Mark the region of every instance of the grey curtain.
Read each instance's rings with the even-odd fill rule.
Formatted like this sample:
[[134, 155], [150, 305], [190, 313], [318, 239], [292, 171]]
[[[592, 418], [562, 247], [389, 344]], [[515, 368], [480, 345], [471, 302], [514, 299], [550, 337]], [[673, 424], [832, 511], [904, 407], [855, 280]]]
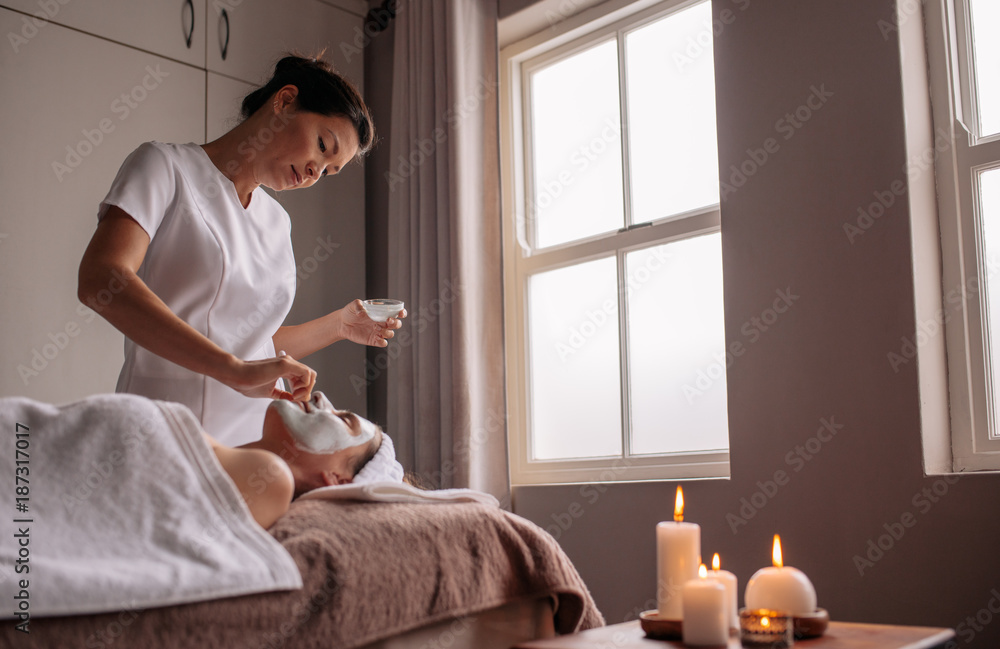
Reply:
[[390, 162], [385, 178], [389, 199], [389, 295], [405, 300], [410, 316], [389, 349], [387, 425], [402, 465], [435, 487], [469, 487], [490, 493], [509, 504], [503, 340], [501, 242], [498, 145], [496, 0], [415, 0], [399, 4], [395, 27]]

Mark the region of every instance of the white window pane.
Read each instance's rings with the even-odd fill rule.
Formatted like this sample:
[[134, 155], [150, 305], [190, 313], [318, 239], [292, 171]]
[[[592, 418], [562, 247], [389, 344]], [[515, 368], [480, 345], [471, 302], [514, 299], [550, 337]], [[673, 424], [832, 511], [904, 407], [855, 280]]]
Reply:
[[[992, 169], [979, 174], [980, 200], [984, 239], [985, 266], [988, 272], [1000, 258], [1000, 169]], [[984, 279], [986, 287], [987, 317], [987, 333], [990, 350], [989, 365], [991, 369], [992, 388], [994, 392], [991, 398], [994, 403], [994, 410], [998, 410], [1000, 395], [996, 393], [1000, 388], [1000, 281], [988, 273]], [[996, 436], [1000, 431], [990, 431], [991, 437]]]
[[617, 44], [612, 40], [576, 54], [535, 72], [531, 78], [532, 194], [528, 211], [528, 232], [534, 231], [534, 245], [540, 248], [559, 244], [621, 228], [624, 224]]
[[636, 454], [667, 453], [728, 448], [728, 429], [721, 245], [720, 234], [711, 234], [629, 253], [626, 258], [629, 327], [632, 428], [632, 452]]
[[640, 223], [680, 213], [719, 202], [718, 167], [711, 4], [704, 2], [632, 32], [626, 38], [626, 50], [629, 134], [631, 167], [633, 222]]
[[530, 397], [533, 459], [558, 459], [621, 455], [621, 412], [616, 260], [613, 256], [535, 275], [528, 279]]
[[980, 135], [985, 136], [1000, 133], [1000, 64], [1000, 40], [997, 35], [1000, 30], [1000, 3], [996, 0], [970, 0], [971, 10], [974, 54], [976, 63], [975, 77], [980, 121]]

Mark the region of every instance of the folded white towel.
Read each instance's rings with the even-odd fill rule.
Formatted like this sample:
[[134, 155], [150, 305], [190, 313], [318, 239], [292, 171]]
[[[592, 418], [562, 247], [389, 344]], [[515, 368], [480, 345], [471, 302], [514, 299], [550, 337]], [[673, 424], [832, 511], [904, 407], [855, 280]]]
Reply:
[[0, 609], [0, 619], [17, 614], [15, 595], [22, 589], [30, 601], [30, 615], [72, 615], [164, 606], [266, 591], [299, 588], [303, 585], [295, 561], [277, 541], [255, 523], [237, 489], [217, 461], [196, 418], [186, 406], [121, 394], [98, 396], [58, 407], [24, 398], [0, 399], [0, 490], [12, 508], [16, 486], [22, 486], [22, 510], [12, 517], [7, 509], [1, 523], [0, 564], [3, 574], [17, 578], [0, 582], [0, 595], [7, 604]]
[[394, 448], [391, 438], [383, 432], [381, 444], [378, 451], [372, 458], [357, 474], [353, 479], [353, 484], [358, 484], [382, 482], [389, 482], [402, 483], [404, 475], [404, 470], [402, 466], [396, 459]]
[[441, 503], [474, 502], [495, 506], [500, 506], [498, 501], [493, 495], [469, 489], [422, 490], [405, 483], [392, 481], [357, 484], [334, 485], [312, 490], [300, 496], [299, 500], [321, 499], [326, 500], [351, 500], [390, 503]]

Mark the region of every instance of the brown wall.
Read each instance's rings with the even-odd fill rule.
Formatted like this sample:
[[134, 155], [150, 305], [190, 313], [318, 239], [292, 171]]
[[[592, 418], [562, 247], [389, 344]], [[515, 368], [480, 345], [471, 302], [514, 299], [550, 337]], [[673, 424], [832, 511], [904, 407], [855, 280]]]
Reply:
[[[798, 0], [713, 0], [716, 15], [728, 7], [735, 17], [715, 39], [720, 163], [724, 179], [770, 137], [779, 147], [722, 206], [727, 340], [743, 342], [746, 352], [731, 363], [728, 376], [732, 479], [684, 483], [689, 520], [702, 524], [703, 553], [719, 552], [744, 585], [752, 573], [770, 561], [771, 536], [781, 533], [787, 563], [805, 571], [816, 585], [820, 603], [835, 619], [958, 627], [957, 647], [1000, 647], [1000, 608], [1000, 477], [967, 475], [954, 484], [923, 476], [916, 367], [912, 361], [893, 372], [886, 356], [915, 334], [907, 204], [899, 200], [852, 245], [841, 227], [895, 181], [907, 179], [897, 32], [881, 33], [878, 22], [895, 20], [892, 0], [843, 0], [823, 3]], [[655, 606], [655, 524], [670, 517], [675, 482], [587, 486], [517, 488], [514, 495], [514, 510], [553, 532], [577, 566], [610, 624]], [[743, 325], [770, 307], [780, 289], [800, 297], [755, 342], [744, 332]], [[372, 100], [389, 87], [383, 38], [368, 49], [366, 86]], [[833, 93], [796, 129], [776, 123], [806, 103], [815, 87]], [[378, 165], [368, 165], [369, 217], [380, 210]], [[889, 548], [860, 574], [854, 560], [880, 540]], [[833, 436], [816, 437], [823, 418], [843, 427]], [[771, 486], [776, 470], [785, 472], [787, 483]], [[743, 501], [764, 504], [749, 512]], [[744, 524], [733, 525], [743, 506]], [[369, 259], [379, 260], [370, 240]]]
[[[722, 205], [727, 342], [741, 341], [747, 350], [728, 367], [732, 480], [690, 482], [684, 485], [690, 520], [702, 524], [703, 553], [720, 552], [743, 586], [755, 570], [769, 562], [771, 536], [781, 533], [787, 563], [806, 571], [817, 588], [820, 603], [835, 619], [959, 627], [957, 647], [1000, 647], [1000, 618], [986, 608], [1000, 609], [1000, 521], [1000, 479], [996, 476], [964, 476], [955, 484], [923, 476], [916, 367], [912, 361], [893, 372], [886, 357], [915, 335], [908, 211], [901, 199], [851, 244], [842, 230], [873, 197], [907, 175], [897, 32], [880, 32], [879, 21], [893, 22], [893, 1], [843, 0], [834, 4], [793, 0], [712, 0], [716, 17], [727, 7], [735, 14], [715, 40], [720, 165], [723, 181], [770, 137], [779, 147]], [[514, 511], [555, 532], [584, 577], [610, 623], [620, 621], [655, 597], [655, 523], [669, 518], [674, 483], [612, 485], [591, 504], [578, 487], [518, 488]], [[778, 289], [800, 296], [755, 343], [743, 332], [744, 324], [770, 307]], [[777, 122], [807, 102], [815, 87], [832, 94], [796, 129]], [[889, 549], [861, 573], [854, 560], [889, 531], [901, 537], [880, 539]], [[743, 499], [764, 505], [741, 525], [726, 515], [740, 516]], [[811, 443], [825, 417], [843, 428]], [[778, 471], [785, 471], [788, 483], [754, 496]], [[583, 513], [563, 532], [558, 525], [576, 501]], [[808, 444], [818, 452], [796, 456], [797, 448]], [[977, 623], [963, 622], [983, 610]]]

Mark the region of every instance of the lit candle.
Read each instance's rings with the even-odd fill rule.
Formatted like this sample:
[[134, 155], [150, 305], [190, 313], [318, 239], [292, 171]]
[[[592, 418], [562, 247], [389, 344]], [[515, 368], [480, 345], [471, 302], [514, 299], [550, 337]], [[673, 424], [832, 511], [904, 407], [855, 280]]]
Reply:
[[702, 564], [699, 570], [699, 578], [687, 582], [682, 589], [683, 626], [682, 631], [684, 645], [693, 646], [724, 646], [728, 644], [729, 627], [726, 589], [721, 582], [706, 579], [706, 567]]
[[740, 633], [741, 645], [745, 647], [765, 647], [769, 649], [783, 649], [794, 645], [794, 619], [788, 615], [769, 610], [757, 610], [745, 609], [740, 612]]
[[682, 589], [685, 584], [698, 576], [698, 567], [700, 563], [700, 525], [683, 522], [683, 509], [684, 505], [682, 489], [678, 486], [675, 500], [674, 521], [660, 522], [657, 526], [657, 558], [658, 570], [657, 597], [659, 618], [679, 620], [683, 617], [682, 602]]
[[801, 617], [813, 614], [816, 609], [817, 597], [813, 585], [806, 575], [795, 568], [783, 566], [779, 535], [775, 535], [773, 545], [773, 567], [768, 567], [757, 571], [748, 582], [745, 594], [745, 604], [748, 609], [767, 609], [784, 612]]
[[726, 588], [726, 596], [727, 610], [726, 614], [729, 627], [733, 629], [739, 629], [738, 586], [738, 582], [736, 576], [731, 572], [720, 569], [720, 558], [718, 553], [715, 553], [712, 562], [712, 571], [708, 573], [707, 579], [721, 583]]

